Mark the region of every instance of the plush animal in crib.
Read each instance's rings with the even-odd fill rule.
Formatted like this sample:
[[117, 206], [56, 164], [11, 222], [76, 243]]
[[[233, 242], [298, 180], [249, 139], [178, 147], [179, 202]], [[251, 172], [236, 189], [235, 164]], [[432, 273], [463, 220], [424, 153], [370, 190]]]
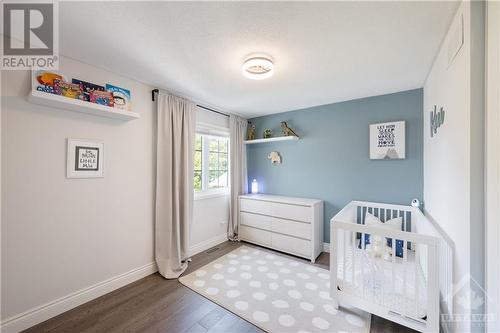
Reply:
[[385, 237], [382, 237], [377, 235], [373, 235], [372, 237], [371, 235], [371, 243], [366, 245], [366, 250], [368, 254], [371, 258], [381, 258], [385, 260], [390, 261], [391, 257], [391, 248], [386, 245], [386, 241]]
[[273, 151], [269, 153], [267, 157], [267, 158], [272, 161], [270, 162], [274, 165], [279, 164], [281, 164], [281, 157], [278, 152], [274, 151]]
[[[365, 241], [366, 249], [368, 255], [373, 258], [382, 258], [390, 261], [392, 256], [392, 247], [388, 244], [392, 244], [386, 237], [379, 235], [375, 234], [370, 236], [366, 235]], [[384, 223], [377, 217], [373, 215], [366, 211], [365, 218], [365, 225], [371, 226], [375, 226], [381, 228], [382, 234], [384, 229], [401, 230], [402, 222], [402, 217], [393, 218], [389, 220]]]

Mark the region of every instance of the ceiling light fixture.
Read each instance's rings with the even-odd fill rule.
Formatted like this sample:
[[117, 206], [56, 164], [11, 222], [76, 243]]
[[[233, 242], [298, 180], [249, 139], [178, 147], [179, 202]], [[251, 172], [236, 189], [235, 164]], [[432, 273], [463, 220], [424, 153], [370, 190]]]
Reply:
[[242, 67], [242, 73], [245, 77], [250, 79], [257, 80], [265, 79], [271, 77], [274, 73], [274, 67], [273, 63], [271, 59], [265, 56], [252, 56], [247, 58], [244, 63]]

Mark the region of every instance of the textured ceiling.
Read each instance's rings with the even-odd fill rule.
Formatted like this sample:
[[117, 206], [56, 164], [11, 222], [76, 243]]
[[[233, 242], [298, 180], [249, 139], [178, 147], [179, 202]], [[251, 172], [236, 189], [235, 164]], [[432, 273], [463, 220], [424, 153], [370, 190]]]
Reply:
[[[154, 85], [192, 99], [198, 103], [250, 117], [422, 87], [424, 81], [457, 6], [456, 2], [415, 2], [400, 1], [396, 2], [119, 2], [60, 2], [60, 48], [62, 54]], [[275, 59], [275, 74], [272, 78], [261, 81], [248, 80], [241, 75], [241, 66], [245, 57], [254, 51], [270, 54]]]

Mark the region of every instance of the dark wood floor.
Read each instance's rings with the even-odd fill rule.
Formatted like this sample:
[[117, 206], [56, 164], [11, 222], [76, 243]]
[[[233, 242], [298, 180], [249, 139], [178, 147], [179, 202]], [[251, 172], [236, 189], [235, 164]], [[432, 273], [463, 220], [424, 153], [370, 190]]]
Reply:
[[[222, 333], [226, 332], [235, 333], [243, 333], [262, 332], [260, 329], [185, 287], [176, 280], [166, 280], [157, 273], [149, 276], [71, 310], [27, 330], [24, 332], [49, 332], [53, 333], [64, 332], [72, 333], [83, 332], [134, 332], [197, 333], [201, 332]], [[242, 245], [242, 243], [226, 242], [215, 248], [194, 256], [185, 274], [189, 273], [205, 265]], [[372, 315], [371, 332], [415, 332], [410, 329]], [[323, 253], [316, 262], [317, 266], [328, 269], [329, 265], [329, 257], [328, 253]]]

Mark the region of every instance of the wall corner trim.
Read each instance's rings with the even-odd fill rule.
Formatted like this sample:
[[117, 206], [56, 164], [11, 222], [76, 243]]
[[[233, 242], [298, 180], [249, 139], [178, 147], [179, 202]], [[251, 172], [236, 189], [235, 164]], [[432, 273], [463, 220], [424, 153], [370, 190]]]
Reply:
[[155, 263], [152, 262], [111, 278], [45, 304], [34, 308], [22, 313], [6, 319], [1, 322], [1, 331], [8, 332], [18, 332], [26, 329], [76, 307], [87, 302], [97, 298], [156, 272], [157, 268]]

